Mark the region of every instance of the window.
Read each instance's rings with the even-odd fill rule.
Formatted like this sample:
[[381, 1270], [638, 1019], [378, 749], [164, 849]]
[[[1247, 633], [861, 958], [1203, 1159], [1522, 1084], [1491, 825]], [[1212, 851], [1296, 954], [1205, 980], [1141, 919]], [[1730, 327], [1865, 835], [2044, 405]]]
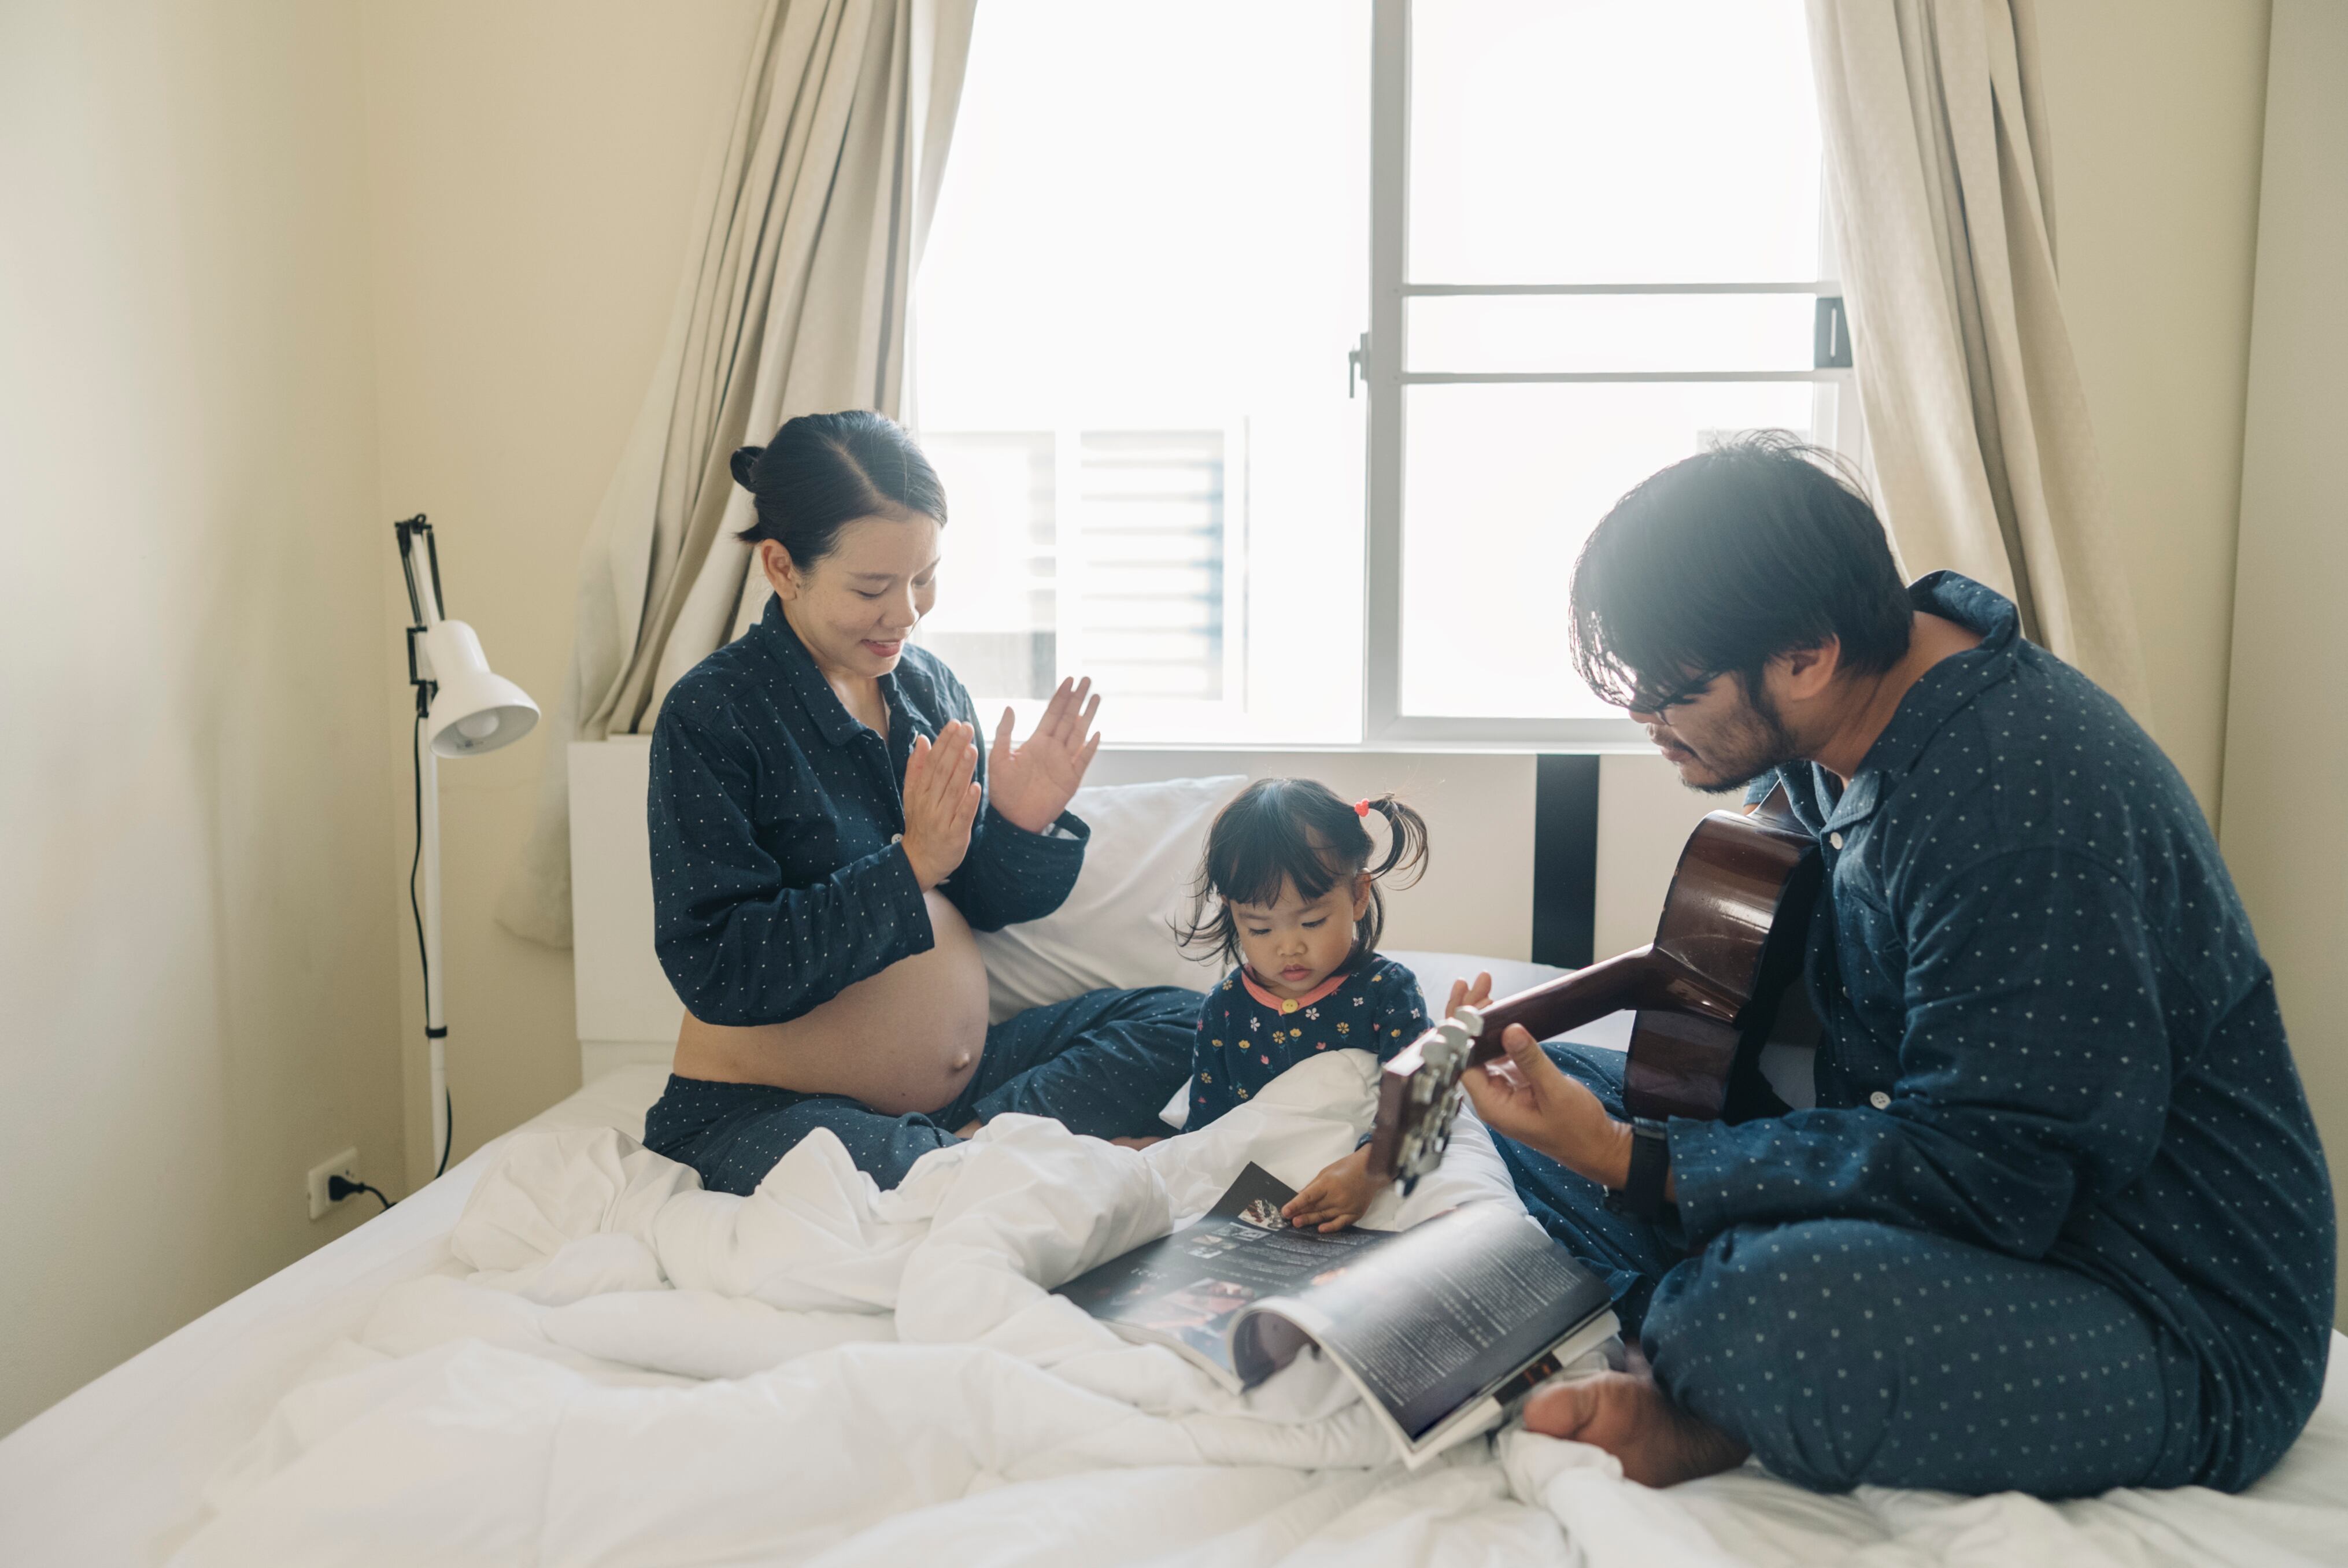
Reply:
[[998, 434], [932, 431], [925, 448], [947, 485], [955, 549], [949, 583], [921, 636], [978, 696], [1013, 699], [1045, 699], [1067, 668], [1082, 669], [1107, 694], [1163, 704], [1216, 705], [1243, 685], [1241, 636], [1240, 575], [1226, 567], [1246, 556], [1235, 535], [1225, 488], [1240, 450], [1226, 430], [1107, 429]]
[[[1097, 0], [993, 0], [981, 10], [939, 210], [919, 273], [911, 415], [946, 485], [951, 516], [938, 604], [922, 637], [955, 665], [979, 702], [1043, 696], [1061, 674], [1090, 673], [1107, 695], [1105, 729], [1117, 740], [1355, 741], [1362, 732], [1364, 405], [1348, 396], [1345, 356], [1367, 313], [1369, 28], [1360, 0], [1184, 0], [1180, 5], [1101, 4]], [[982, 679], [970, 653], [994, 649]]]
[[1842, 370], [1819, 367], [1813, 339], [1833, 275], [1801, 0], [1683, 0], [1667, 6], [1579, 0], [1188, 0], [1180, 6], [993, 0], [979, 20], [945, 188], [918, 285], [913, 417], [950, 494], [946, 577], [924, 634], [981, 700], [1038, 700], [1064, 673], [1094, 675], [1119, 740], [1478, 745], [1600, 743], [1631, 732], [1570, 674], [1560, 611], [1573, 558], [1594, 521], [1638, 479], [1734, 431], [1771, 425], [1854, 450]]

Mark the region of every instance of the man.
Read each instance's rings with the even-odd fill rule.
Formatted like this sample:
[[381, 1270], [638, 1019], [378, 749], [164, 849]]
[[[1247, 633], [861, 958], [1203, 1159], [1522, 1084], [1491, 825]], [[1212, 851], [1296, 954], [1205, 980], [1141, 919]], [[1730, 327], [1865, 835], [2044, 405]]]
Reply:
[[1612, 1280], [1645, 1365], [1538, 1395], [1527, 1425], [1612, 1450], [1632, 1478], [1662, 1486], [1757, 1458], [1777, 1474], [1820, 1490], [1869, 1484], [2065, 1496], [2122, 1485], [2244, 1487], [2268, 1470], [2298, 1434], [2320, 1396], [2333, 1308], [2335, 1237], [2329, 1180], [2264, 965], [2198, 804], [2148, 736], [2085, 677], [2022, 638], [2012, 603], [1952, 573], [1902, 587], [1879, 519], [1815, 450], [1764, 435], [1687, 459], [1641, 484], [1599, 525], [1581, 556], [1570, 594], [1575, 659], [1585, 678], [1639, 720], [1690, 786], [1756, 798], [1780, 782], [1825, 861], [1807, 974], [1820, 1024], [1816, 1107], [1732, 1124], [1672, 1121], [1664, 1216], [1651, 1227], [1607, 1211], [1604, 1191], [1629, 1180], [1619, 1057], [1508, 1036], [1509, 1057], [1468, 1080], [1534, 1214]]

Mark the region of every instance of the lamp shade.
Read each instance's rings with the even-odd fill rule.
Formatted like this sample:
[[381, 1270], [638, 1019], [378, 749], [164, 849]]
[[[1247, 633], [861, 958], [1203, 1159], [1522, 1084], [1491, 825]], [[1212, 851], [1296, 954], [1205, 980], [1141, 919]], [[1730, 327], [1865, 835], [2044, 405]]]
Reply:
[[494, 750], [523, 737], [534, 727], [541, 714], [537, 705], [520, 686], [490, 671], [477, 634], [464, 622], [441, 619], [422, 635], [425, 655], [438, 686], [426, 720], [427, 737], [434, 752], [446, 758]]

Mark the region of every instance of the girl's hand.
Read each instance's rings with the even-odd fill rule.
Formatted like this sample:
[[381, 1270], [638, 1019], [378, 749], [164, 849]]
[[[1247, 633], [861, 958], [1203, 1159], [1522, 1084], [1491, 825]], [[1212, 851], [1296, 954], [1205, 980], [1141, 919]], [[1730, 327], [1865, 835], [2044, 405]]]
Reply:
[[1491, 975], [1487, 972], [1478, 972], [1471, 986], [1468, 982], [1457, 980], [1453, 982], [1443, 1015], [1447, 1019], [1456, 1017], [1462, 1006], [1471, 1006], [1480, 1009], [1489, 1004], [1491, 997]]
[[1036, 729], [1023, 745], [1013, 746], [1014, 710], [1005, 707], [989, 754], [989, 789], [995, 810], [1014, 825], [1032, 833], [1043, 833], [1058, 819], [1077, 789], [1101, 741], [1098, 733], [1087, 734], [1099, 704], [1087, 678], [1080, 682], [1064, 680], [1052, 697]]
[[1622, 1188], [1628, 1180], [1632, 1129], [1615, 1119], [1589, 1088], [1560, 1069], [1522, 1026], [1509, 1026], [1501, 1036], [1506, 1057], [1467, 1070], [1460, 1080], [1479, 1118], [1490, 1130], [1507, 1136], [1610, 1188]]
[[907, 763], [902, 788], [905, 828], [901, 843], [921, 887], [926, 892], [953, 872], [964, 858], [983, 793], [973, 779], [979, 755], [971, 726], [955, 720], [946, 725], [933, 745], [927, 737], [917, 737]]
[[1324, 1233], [1339, 1231], [1357, 1222], [1386, 1183], [1371, 1176], [1368, 1168], [1368, 1149], [1363, 1148], [1327, 1167], [1282, 1209], [1282, 1215], [1293, 1228], [1316, 1228]]

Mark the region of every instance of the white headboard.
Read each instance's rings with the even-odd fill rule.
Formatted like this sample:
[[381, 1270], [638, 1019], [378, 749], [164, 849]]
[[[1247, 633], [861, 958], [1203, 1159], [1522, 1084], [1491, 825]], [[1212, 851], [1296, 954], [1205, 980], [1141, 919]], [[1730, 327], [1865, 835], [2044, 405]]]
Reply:
[[[1094, 769], [1104, 785], [1283, 767], [1284, 771], [1311, 771], [1356, 793], [1400, 785], [1442, 824], [1444, 848], [1425, 881], [1393, 907], [1387, 947], [1463, 949], [1517, 960], [1526, 956], [1532, 900], [1533, 757], [1474, 755], [1406, 758], [1346, 755], [1284, 758], [1269, 753], [1236, 758], [1238, 766], [1206, 766], [1203, 753], [1112, 755]], [[650, 738], [621, 737], [569, 746], [575, 995], [583, 1081], [591, 1081], [623, 1065], [669, 1063], [684, 1011], [654, 954], [646, 809]]]
[[[1536, 758], [1529, 755], [1214, 754], [1165, 750], [1104, 754], [1088, 782], [1109, 786], [1220, 774], [1277, 772], [1321, 777], [1349, 797], [1398, 788], [1438, 825], [1439, 848], [1424, 880], [1390, 910], [1387, 946], [1465, 951], [1519, 960], [1529, 956], [1535, 886], [1532, 848]], [[575, 995], [583, 1082], [631, 1063], [668, 1063], [684, 1012], [654, 955], [646, 810], [650, 738], [630, 736], [569, 746]]]
[[[1107, 785], [1229, 772], [1311, 774], [1348, 793], [1398, 788], [1438, 825], [1437, 848], [1424, 882], [1394, 903], [1385, 946], [1391, 951], [1467, 952], [1511, 959], [1529, 957], [1534, 884], [1535, 758], [1506, 754], [1218, 753], [1104, 753], [1090, 781]], [[646, 808], [650, 738], [627, 736], [568, 747], [576, 1010], [583, 1082], [633, 1063], [666, 1066], [684, 1012], [654, 954]], [[1647, 939], [1684, 834], [1710, 802], [1678, 789], [1659, 758], [1604, 757], [1600, 789], [1595, 934], [1601, 952], [1615, 952]]]
[[583, 1081], [590, 1082], [621, 1066], [643, 1062], [666, 1067], [672, 1058], [683, 1009], [655, 957], [646, 810], [650, 738], [627, 735], [599, 743], [572, 743], [569, 751], [575, 997]]

